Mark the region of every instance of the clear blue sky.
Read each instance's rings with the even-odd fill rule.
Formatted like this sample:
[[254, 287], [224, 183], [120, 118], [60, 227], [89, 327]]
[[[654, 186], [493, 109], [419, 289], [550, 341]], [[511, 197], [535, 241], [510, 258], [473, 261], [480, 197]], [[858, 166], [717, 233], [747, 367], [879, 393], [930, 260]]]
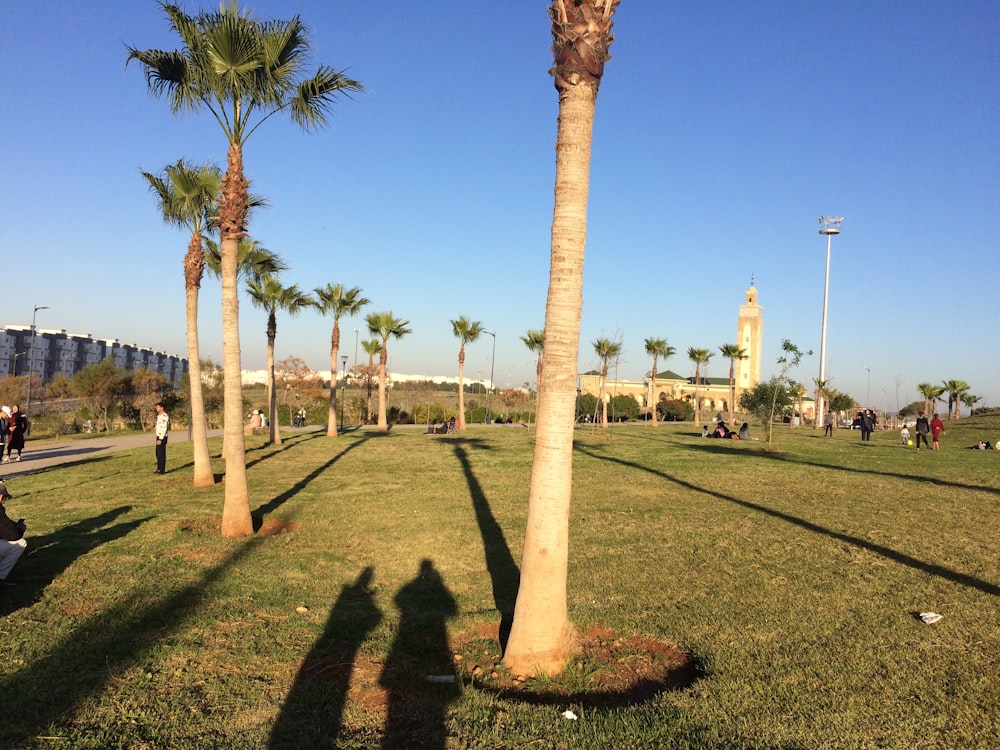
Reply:
[[[826, 213], [844, 216], [843, 233], [833, 240], [826, 371], [835, 386], [864, 401], [869, 384], [873, 406], [895, 408], [914, 399], [917, 382], [962, 378], [988, 403], [999, 405], [997, 334], [998, 253], [994, 218], [1000, 202], [1000, 3], [965, 1], [711, 3], [623, 0], [615, 24], [616, 38], [599, 97], [594, 141], [580, 369], [596, 365], [590, 342], [599, 336], [623, 339], [619, 376], [639, 380], [650, 369], [642, 339], [664, 336], [679, 353], [664, 366], [690, 376], [687, 347], [717, 348], [736, 339], [736, 316], [752, 274], [764, 309], [764, 376], [771, 374], [784, 337], [816, 353], [792, 376], [809, 383], [818, 375], [825, 249], [816, 218]], [[313, 31], [317, 62], [346, 69], [369, 93], [339, 106], [328, 129], [309, 135], [276, 118], [251, 137], [244, 158], [253, 189], [272, 204], [254, 218], [251, 234], [293, 266], [283, 279], [307, 289], [338, 282], [362, 287], [374, 310], [390, 309], [411, 322], [412, 335], [390, 346], [393, 371], [456, 374], [457, 347], [449, 320], [465, 314], [497, 332], [495, 381], [517, 385], [534, 378], [533, 359], [518, 337], [544, 324], [557, 106], [545, 2], [431, 2], [418, 5], [327, 0], [259, 0], [246, 4], [263, 17], [301, 16]], [[0, 323], [29, 323], [33, 305], [47, 305], [37, 323], [185, 355], [182, 259], [188, 238], [161, 223], [138, 169], [157, 171], [181, 157], [225, 163], [225, 139], [208, 115], [173, 117], [166, 103], [149, 96], [139, 65], [125, 67], [126, 47], [174, 49], [179, 45], [153, 0], [103, 0], [97, 3], [9, 3], [4, 9], [0, 78], [2, 165], [0, 232], [5, 293]], [[277, 357], [299, 356], [318, 369], [327, 368], [331, 320], [311, 314], [278, 320]], [[222, 360], [218, 283], [205, 280], [200, 317], [203, 355]], [[265, 316], [245, 302], [241, 307], [244, 369], [264, 367]], [[491, 340], [485, 336], [468, 352], [466, 375], [489, 374]], [[345, 320], [344, 341], [352, 358], [356, 320]], [[724, 377], [728, 366], [716, 355], [708, 375]], [[188, 12], [218, 4], [183, 2]]]

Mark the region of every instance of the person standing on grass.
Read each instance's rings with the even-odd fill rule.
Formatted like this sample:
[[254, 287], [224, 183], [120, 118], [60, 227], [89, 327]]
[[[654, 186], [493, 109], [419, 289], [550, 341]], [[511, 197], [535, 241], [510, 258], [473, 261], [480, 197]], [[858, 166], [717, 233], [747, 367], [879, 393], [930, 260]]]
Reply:
[[[25, 435], [27, 428], [27, 421], [24, 415], [20, 412], [18, 404], [14, 404], [11, 413], [8, 423], [7, 452], [3, 460], [6, 462], [11, 460], [20, 461], [22, 452], [25, 444]], [[12, 455], [16, 450], [16, 456]]]
[[166, 455], [169, 427], [169, 416], [165, 410], [165, 406], [163, 402], [157, 402], [154, 407], [157, 414], [155, 426], [156, 450], [157, 469], [155, 473], [160, 475], [165, 474]]
[[5, 580], [25, 550], [27, 545], [24, 536], [26, 527], [23, 518], [16, 522], [12, 521], [7, 515], [5, 507], [6, 500], [12, 497], [4, 484], [0, 484], [0, 591], [13, 586]]
[[919, 412], [915, 425], [916, 441], [916, 450], [919, 451], [921, 442], [922, 440], [925, 447], [930, 447], [928, 443], [927, 436], [930, 432], [930, 425], [927, 418], [923, 412]]
[[834, 416], [832, 410], [828, 410], [826, 413], [824, 422], [825, 426], [824, 431], [824, 436], [832, 436], [833, 432]]
[[930, 423], [930, 428], [932, 435], [932, 450], [939, 450], [939, 436], [945, 432], [943, 423], [940, 419], [938, 414], [935, 413]]

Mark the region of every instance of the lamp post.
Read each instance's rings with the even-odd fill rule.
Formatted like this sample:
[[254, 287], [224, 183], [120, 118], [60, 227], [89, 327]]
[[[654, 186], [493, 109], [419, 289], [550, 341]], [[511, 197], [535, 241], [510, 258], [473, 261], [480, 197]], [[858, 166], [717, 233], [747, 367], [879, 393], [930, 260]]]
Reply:
[[[840, 225], [843, 220], [842, 217], [832, 216], [821, 216], [819, 220], [819, 233], [826, 236], [827, 242], [824, 288], [820, 353], [819, 362], [819, 381], [825, 389], [825, 376], [828, 298], [831, 245], [832, 236], [840, 233]], [[825, 418], [824, 397], [821, 388], [818, 393], [816, 424], [825, 427], [823, 423]]]
[[867, 387], [866, 404], [866, 408], [870, 408], [870, 367], [865, 367], [867, 374]]
[[341, 410], [341, 431], [344, 431], [344, 403], [346, 399], [346, 365], [349, 358], [346, 354], [341, 356], [342, 364], [342, 387]]
[[31, 400], [31, 391], [33, 375], [33, 348], [35, 336], [35, 328], [37, 312], [40, 310], [49, 309], [47, 306], [42, 306], [34, 305], [33, 312], [29, 344], [28, 369], [28, 379], [26, 399], [25, 417], [27, 424], [26, 434], [30, 434], [31, 428], [30, 412]]
[[493, 386], [495, 355], [495, 345], [496, 339], [495, 332], [486, 331], [484, 330], [483, 332], [493, 337], [490, 378], [490, 388], [488, 392], [486, 419], [485, 418], [486, 424], [490, 424], [491, 414], [491, 405]]

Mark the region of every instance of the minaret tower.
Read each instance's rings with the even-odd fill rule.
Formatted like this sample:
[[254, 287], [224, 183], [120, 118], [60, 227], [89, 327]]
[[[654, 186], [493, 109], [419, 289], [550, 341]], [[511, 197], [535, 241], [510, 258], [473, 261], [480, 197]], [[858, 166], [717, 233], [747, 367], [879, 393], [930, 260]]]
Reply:
[[735, 386], [737, 397], [744, 391], [756, 385], [760, 379], [762, 348], [762, 308], [757, 304], [758, 294], [751, 276], [751, 286], [746, 291], [745, 304], [740, 306], [738, 322], [737, 345], [744, 351], [748, 358], [735, 361]]

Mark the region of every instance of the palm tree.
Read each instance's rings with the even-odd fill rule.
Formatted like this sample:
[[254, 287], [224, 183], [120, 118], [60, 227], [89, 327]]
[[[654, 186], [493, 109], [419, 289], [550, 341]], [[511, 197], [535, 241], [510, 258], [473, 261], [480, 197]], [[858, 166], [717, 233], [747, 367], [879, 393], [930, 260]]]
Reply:
[[198, 334], [198, 309], [199, 293], [205, 267], [203, 238], [215, 211], [222, 171], [215, 165], [208, 164], [198, 167], [181, 159], [176, 164], [167, 166], [161, 174], [142, 173], [155, 197], [165, 223], [183, 228], [191, 233], [183, 265], [184, 269], [186, 308], [186, 326], [189, 372], [191, 431], [193, 451], [193, 487], [211, 486], [215, 484], [208, 445]]
[[943, 383], [943, 389], [948, 395], [948, 418], [951, 419], [953, 413], [956, 420], [960, 415], [961, 396], [970, 389], [969, 384], [961, 380], [948, 380]]
[[542, 372], [544, 348], [544, 332], [539, 330], [529, 330], [525, 335], [520, 337], [521, 340], [531, 352], [536, 355], [536, 390], [541, 380]]
[[550, 270], [545, 323], [545, 364], [539, 389], [537, 425], [520, 580], [512, 625], [504, 656], [504, 664], [516, 674], [557, 674], [576, 648], [576, 632], [567, 615], [569, 512], [572, 484], [572, 455], [582, 297], [583, 267], [586, 240], [590, 158], [596, 98], [612, 38], [612, 18], [619, 0], [552, 0], [549, 12], [552, 23], [555, 84], [559, 98], [553, 219], [551, 233]]
[[924, 414], [931, 414], [930, 402], [937, 400], [944, 392], [944, 387], [926, 383], [921, 383], [917, 385], [918, 392], [925, 397]]
[[366, 423], [370, 422], [371, 407], [372, 385], [373, 378], [376, 371], [374, 364], [374, 355], [379, 354], [381, 350], [381, 342], [377, 339], [366, 340], [361, 342], [362, 349], [369, 355], [369, 360], [366, 373]]
[[[535, 392], [537, 401], [537, 392], [542, 374], [544, 347], [544, 331], [538, 330], [529, 330], [525, 335], [520, 337], [521, 340], [531, 352], [536, 355], [536, 373]], [[531, 420], [530, 409], [530, 387], [529, 390], [529, 425]], [[527, 388], [529, 384], [525, 384]]]
[[253, 306], [266, 311], [268, 315], [267, 329], [266, 372], [268, 401], [269, 439], [271, 443], [280, 445], [282, 441], [278, 427], [274, 364], [274, 344], [276, 337], [276, 312], [280, 309], [295, 317], [304, 309], [315, 306], [314, 300], [300, 290], [297, 283], [285, 288], [276, 275], [269, 274], [264, 276], [250, 279], [247, 284], [247, 291]]
[[458, 402], [459, 420], [458, 429], [465, 429], [464, 382], [465, 345], [478, 339], [483, 331], [481, 321], [471, 322], [466, 316], [462, 316], [458, 319], [450, 321], [452, 325], [454, 335], [460, 340], [460, 349], [458, 357], [459, 368], [458, 373]]
[[173, 113], [207, 109], [221, 127], [228, 142], [227, 169], [222, 179], [218, 212], [221, 253], [224, 386], [224, 448], [226, 473], [221, 532], [225, 537], [241, 537], [253, 534], [246, 469], [243, 423], [237, 275], [239, 241], [246, 236], [249, 193], [243, 166], [243, 147], [250, 135], [267, 119], [286, 110], [294, 123], [307, 130], [323, 125], [338, 95], [363, 91], [359, 83], [324, 65], [308, 80], [302, 75], [310, 49], [308, 30], [297, 16], [287, 21], [271, 20], [262, 23], [241, 12], [235, 0], [217, 11], [188, 16], [176, 4], [162, 3], [172, 30], [181, 38], [182, 49], [173, 51], [128, 49], [127, 63], [136, 59], [142, 66], [150, 93], [167, 98]]
[[339, 318], [345, 315], [355, 317], [371, 301], [362, 296], [360, 288], [345, 289], [342, 284], [333, 285], [327, 284], [326, 287], [314, 289], [317, 306], [323, 315], [332, 315], [333, 319], [330, 354], [331, 374], [328, 408], [327, 437], [334, 437], [338, 435], [336, 415], [336, 379], [340, 337]]
[[970, 417], [972, 414], [972, 410], [976, 403], [980, 402], [982, 399], [978, 396], [966, 393], [965, 393], [960, 396], [961, 402], [969, 408], [970, 412]]
[[380, 342], [379, 377], [379, 398], [378, 431], [383, 433], [388, 431], [386, 408], [386, 366], [388, 358], [388, 342], [390, 338], [399, 339], [412, 332], [408, 327], [410, 321], [395, 318], [391, 310], [387, 312], [372, 313], [367, 316], [366, 321], [370, 333], [378, 338]]
[[651, 388], [652, 418], [652, 423], [655, 428], [658, 424], [657, 417], [657, 401], [655, 397], [656, 383], [658, 372], [657, 365], [660, 358], [665, 360], [675, 353], [675, 348], [668, 345], [667, 340], [650, 337], [644, 340], [646, 354], [651, 356], [653, 361], [650, 379]]
[[613, 342], [608, 339], [599, 338], [591, 343], [597, 355], [601, 361], [601, 374], [599, 398], [602, 406], [602, 427], [607, 429], [607, 412], [606, 383], [609, 367], [610, 360], [617, 358], [620, 354], [622, 346], [620, 342]]
[[730, 364], [729, 371], [729, 422], [732, 426], [734, 420], [735, 392], [735, 371], [734, 364], [736, 360], [744, 360], [748, 358], [747, 352], [736, 344], [725, 344], [719, 347], [720, 354], [729, 360]]
[[694, 362], [696, 368], [694, 377], [695, 383], [695, 417], [694, 424], [696, 427], [700, 425], [700, 397], [699, 392], [701, 367], [708, 364], [709, 360], [714, 356], [714, 352], [712, 352], [707, 349], [690, 347], [687, 352], [689, 359]]

